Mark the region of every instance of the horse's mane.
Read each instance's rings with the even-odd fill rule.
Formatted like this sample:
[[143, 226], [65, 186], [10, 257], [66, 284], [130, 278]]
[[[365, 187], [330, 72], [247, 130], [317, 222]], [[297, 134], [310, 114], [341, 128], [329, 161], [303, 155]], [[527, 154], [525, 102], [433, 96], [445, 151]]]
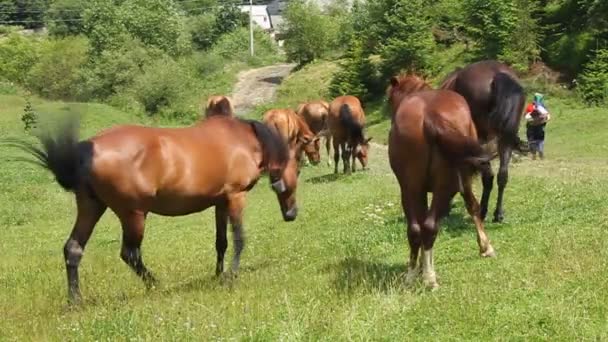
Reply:
[[387, 91], [389, 96], [394, 93], [398, 91], [403, 95], [408, 95], [412, 93], [424, 90], [428, 90], [432, 89], [430, 85], [421, 77], [415, 74], [411, 73], [407, 73], [403, 74], [400, 74], [391, 78], [391, 83]]
[[289, 159], [289, 152], [286, 144], [280, 136], [273, 130], [265, 124], [259, 121], [243, 119], [239, 118], [239, 120], [252, 126], [257, 138], [262, 145], [263, 155], [263, 165], [267, 166], [271, 164], [280, 165], [286, 165]]
[[454, 83], [460, 72], [463, 68], [461, 67], [457, 67], [456, 69], [449, 74], [448, 75], [441, 84], [439, 88], [440, 89], [450, 89], [452, 88]]

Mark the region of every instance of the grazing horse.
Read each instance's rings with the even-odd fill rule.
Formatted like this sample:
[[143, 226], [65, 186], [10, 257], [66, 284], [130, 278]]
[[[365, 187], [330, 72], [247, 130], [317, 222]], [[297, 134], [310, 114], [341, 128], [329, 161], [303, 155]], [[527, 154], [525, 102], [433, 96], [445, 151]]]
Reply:
[[[500, 159], [500, 163], [497, 180], [498, 190], [497, 203], [494, 214], [494, 222], [500, 222], [504, 219], [503, 198], [504, 191], [508, 181], [508, 169], [513, 149], [526, 154], [526, 144], [519, 139], [518, 132], [525, 103], [525, 93], [514, 71], [509, 67], [497, 61], [489, 60], [477, 62], [456, 70], [445, 79], [440, 88], [454, 91], [462, 95], [466, 100], [470, 108], [473, 120], [475, 124], [480, 142], [485, 144], [497, 138], [498, 155]], [[488, 203], [494, 180], [494, 173], [490, 167], [482, 173], [483, 192], [481, 202], [481, 216], [485, 219], [488, 209]]]
[[[473, 219], [477, 230], [477, 239], [481, 256], [495, 256], [494, 250], [484, 230], [483, 222], [480, 216], [479, 205], [472, 191], [472, 179], [476, 171], [489, 167], [490, 158], [486, 156], [477, 139], [477, 135], [466, 100], [460, 94], [447, 90], [433, 90], [421, 79], [413, 75], [391, 77], [391, 84], [388, 90], [388, 97], [392, 110], [393, 118], [389, 135], [389, 145], [388, 150], [390, 166], [398, 181], [401, 191], [401, 200], [407, 223], [407, 231], [410, 253], [406, 281], [410, 283], [418, 276], [420, 269], [416, 265], [420, 253], [423, 283], [432, 288], [438, 287], [433, 264], [433, 247], [439, 228], [439, 221], [448, 214], [450, 202], [457, 192], [460, 192], [465, 202], [467, 210]], [[427, 192], [433, 193], [430, 209], [428, 207]]]
[[60, 185], [75, 194], [77, 215], [73, 229], [64, 247], [70, 301], [80, 300], [78, 268], [87, 242], [96, 224], [109, 206], [121, 221], [123, 236], [120, 258], [150, 287], [156, 282], [151, 272], [144, 266], [140, 249], [144, 235], [144, 224], [148, 213], [170, 216], [181, 216], [202, 211], [215, 206], [216, 246], [217, 256], [216, 275], [224, 272], [224, 257], [227, 247], [227, 224], [228, 218], [232, 226], [234, 253], [231, 270], [235, 276], [238, 272], [241, 253], [244, 247], [244, 235], [242, 217], [248, 191], [253, 188], [263, 172], [268, 173], [285, 221], [294, 221], [297, 215], [296, 190], [298, 180], [295, 160], [280, 137], [261, 122], [241, 120], [233, 117], [213, 116], [189, 127], [173, 128], [159, 128], [131, 125], [125, 125], [114, 127], [85, 140], [79, 141], [77, 120], [65, 120], [54, 134], [39, 135], [42, 148], [21, 141], [18, 146], [33, 154], [37, 159], [36, 163], [51, 171]]
[[365, 115], [358, 97], [348, 95], [337, 97], [331, 103], [327, 123], [331, 138], [333, 142], [335, 167], [334, 173], [338, 174], [338, 164], [341, 152], [344, 168], [344, 173], [351, 174], [351, 167], [349, 167], [349, 160], [352, 155], [352, 172], [356, 171], [355, 158], [358, 158], [364, 170], [368, 163], [368, 159], [369, 141], [373, 138], [365, 138], [363, 130], [365, 123]]
[[[327, 118], [329, 110], [329, 104], [321, 100], [301, 104], [297, 109], [297, 114], [303, 118], [309, 126], [312, 132], [319, 137], [324, 137], [328, 158], [328, 166], [330, 163], [330, 152], [331, 136], [327, 127]], [[315, 148], [320, 151], [319, 141], [317, 140]]]
[[234, 108], [231, 101], [229, 97], [221, 95], [210, 96], [209, 98], [204, 106], [204, 114], [206, 118], [212, 116], [217, 115], [234, 116]]
[[271, 109], [264, 114], [263, 119], [265, 124], [275, 129], [287, 144], [290, 150], [294, 151], [298, 165], [301, 161], [302, 151], [304, 151], [310, 161], [314, 164], [318, 164], [320, 160], [318, 143], [319, 139], [311, 130], [305, 120], [296, 114], [292, 109]]

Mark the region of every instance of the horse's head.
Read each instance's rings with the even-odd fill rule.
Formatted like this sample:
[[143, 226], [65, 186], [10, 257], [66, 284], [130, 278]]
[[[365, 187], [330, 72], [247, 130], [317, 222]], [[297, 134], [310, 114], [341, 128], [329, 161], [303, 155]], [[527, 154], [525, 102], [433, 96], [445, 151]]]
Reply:
[[297, 146], [296, 148], [299, 150], [303, 150], [309, 160], [313, 165], [317, 165], [320, 161], [320, 137], [315, 135], [314, 134], [304, 119], [300, 115], [296, 115], [300, 131], [300, 136], [298, 137]]
[[320, 139], [318, 136], [310, 135], [304, 135], [298, 139], [299, 149], [303, 150], [306, 155], [308, 159], [313, 165], [317, 165], [320, 161]]
[[298, 211], [296, 200], [296, 192], [298, 180], [298, 169], [294, 151], [290, 151], [286, 143], [276, 131], [266, 124], [252, 120], [249, 122], [252, 126], [262, 149], [262, 167], [266, 169], [270, 179], [271, 187], [277, 195], [282, 215], [285, 221], [292, 221], [296, 218]]
[[289, 156], [287, 160], [280, 165], [279, 163], [269, 163], [268, 172], [270, 177], [271, 187], [277, 195], [283, 217], [285, 221], [295, 221], [298, 211], [296, 200], [296, 192], [298, 181], [298, 164], [295, 157], [295, 151], [289, 151]]
[[431, 89], [431, 88], [424, 80], [424, 79], [414, 74], [402, 74], [397, 76], [393, 76], [390, 80], [390, 85], [387, 92], [388, 100], [392, 108], [392, 113], [396, 112], [402, 100], [407, 96], [413, 93], [424, 90]]
[[370, 146], [369, 142], [372, 140], [372, 137], [365, 139], [360, 143], [357, 146], [354, 152], [356, 157], [360, 162], [364, 170], [367, 166], [368, 162], [368, 154]]

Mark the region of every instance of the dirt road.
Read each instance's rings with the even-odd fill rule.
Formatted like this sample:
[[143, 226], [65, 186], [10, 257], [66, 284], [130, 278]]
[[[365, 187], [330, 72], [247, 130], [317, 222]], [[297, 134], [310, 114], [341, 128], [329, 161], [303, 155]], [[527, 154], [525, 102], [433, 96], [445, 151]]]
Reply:
[[238, 77], [238, 81], [233, 92], [232, 97], [237, 115], [242, 115], [257, 105], [272, 101], [276, 92], [276, 89], [295, 66], [295, 64], [278, 64], [261, 68], [248, 70], [240, 73]]

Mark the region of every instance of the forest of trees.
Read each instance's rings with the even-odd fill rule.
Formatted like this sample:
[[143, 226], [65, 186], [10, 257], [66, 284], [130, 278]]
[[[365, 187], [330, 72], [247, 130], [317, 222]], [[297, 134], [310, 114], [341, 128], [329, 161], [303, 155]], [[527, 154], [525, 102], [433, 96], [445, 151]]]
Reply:
[[363, 97], [375, 97], [383, 92], [389, 75], [404, 69], [412, 69], [431, 77], [437, 76], [455, 61], [464, 63], [482, 59], [498, 59], [509, 64], [522, 73], [527, 72], [534, 63], [542, 62], [561, 74], [560, 81], [570, 83], [576, 78], [577, 92], [589, 104], [604, 104], [608, 98], [608, 1], [604, 0], [396, 0], [354, 1], [336, 0], [323, 12], [312, 3], [302, 0], [291, 0], [285, 14], [289, 28], [286, 35], [286, 48], [289, 59], [304, 64], [318, 58], [344, 57], [341, 70], [332, 81], [332, 94], [353, 93]]
[[[0, 83], [9, 82], [38, 95], [52, 99], [107, 102], [128, 110], [188, 119], [197, 113], [196, 103], [206, 94], [229, 91], [236, 69], [275, 62], [283, 58], [269, 35], [256, 29], [256, 57], [249, 56], [248, 17], [237, 8], [246, 1], [236, 0], [0, 0]], [[534, 66], [543, 63], [560, 74], [560, 81], [574, 88], [579, 96], [589, 104], [604, 105], [608, 100], [608, 0], [333, 0], [322, 10], [314, 1], [290, 0], [283, 14], [286, 26], [284, 49], [288, 59], [303, 64], [319, 59], [338, 59], [341, 67], [334, 76], [330, 88], [332, 95], [348, 93], [372, 100], [381, 97], [389, 76], [402, 70], [412, 69], [432, 79], [440, 78], [454, 68], [476, 60], [491, 58], [504, 61], [525, 75]], [[25, 35], [21, 29], [33, 29], [44, 33]]]

